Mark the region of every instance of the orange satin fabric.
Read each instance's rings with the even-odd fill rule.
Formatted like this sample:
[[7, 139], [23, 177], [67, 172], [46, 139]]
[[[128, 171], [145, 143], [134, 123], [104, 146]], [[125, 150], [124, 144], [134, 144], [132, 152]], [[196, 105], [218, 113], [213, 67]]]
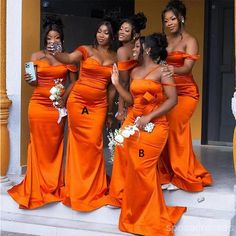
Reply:
[[[162, 235], [169, 236], [173, 235], [173, 226], [180, 218], [187, 208], [183, 207], [166, 207], [161, 188], [158, 173], [156, 166], [167, 139], [168, 133], [168, 123], [166, 117], [162, 116], [151, 121], [156, 124], [154, 130], [150, 133], [142, 131], [126, 139], [125, 140], [125, 149], [119, 148], [119, 155], [114, 158], [125, 158], [126, 162], [123, 196], [121, 207], [121, 213], [119, 223], [120, 230], [134, 234], [152, 236]], [[160, 83], [154, 81], [142, 79], [135, 79], [131, 84], [131, 92], [134, 98], [134, 103], [125, 122], [124, 126], [128, 124], [133, 124], [137, 116], [141, 116], [149, 113], [160, 106], [164, 99], [162, 87]], [[139, 151], [143, 149], [143, 156]], [[116, 168], [116, 161], [114, 164], [114, 168]]]
[[[199, 93], [197, 85], [193, 78], [192, 74], [179, 75], [175, 74], [174, 77], [174, 79], [176, 84], [178, 96], [189, 96], [194, 98], [195, 99], [199, 99]], [[186, 59], [193, 60], [197, 60], [199, 57], [199, 55], [190, 55], [180, 51], [176, 51], [168, 54], [167, 60], [166, 60], [168, 64], [172, 65], [176, 67], [180, 67], [184, 65], [184, 60]]]
[[103, 153], [103, 130], [106, 117], [107, 107], [107, 86], [110, 81], [112, 66], [103, 66], [96, 60], [86, 56], [88, 55], [85, 48], [82, 46], [77, 49], [83, 54], [83, 59], [80, 66], [80, 76], [73, 88], [67, 101], [68, 117], [68, 134], [67, 155], [65, 179], [66, 193], [66, 197], [63, 201], [64, 204], [72, 207], [72, 209], [82, 211], [90, 211], [107, 204], [106, 200], [107, 186], [106, 174]]
[[[167, 115], [170, 128], [168, 140], [161, 159], [158, 166], [162, 183], [172, 183], [178, 187], [185, 190], [194, 192], [198, 191], [202, 191], [204, 186], [210, 185], [212, 182], [212, 177], [197, 159], [193, 151], [191, 134], [190, 123], [190, 119], [198, 103], [199, 95], [197, 86], [193, 79], [192, 74], [186, 75], [174, 75], [174, 78], [177, 85], [178, 103]], [[167, 63], [177, 67], [183, 66], [185, 58], [195, 60], [199, 56], [192, 56], [183, 52], [173, 52], [168, 55]]]
[[27, 170], [26, 175], [23, 181], [9, 190], [8, 192], [11, 196], [20, 206], [20, 208], [30, 209], [37, 208], [48, 203], [62, 200], [64, 181], [63, 183], [62, 169], [64, 130], [65, 119], [63, 119], [59, 125], [57, 122], [59, 114], [57, 109], [53, 107], [52, 102], [49, 98], [50, 94], [49, 90], [54, 86], [54, 79], [59, 78], [63, 78], [63, 83], [65, 83], [68, 70], [76, 72], [77, 68], [74, 66], [59, 65], [53, 66], [49, 65], [47, 61], [40, 60], [34, 62], [37, 67], [37, 74], [38, 84], [34, 91], [29, 103], [28, 114], [30, 133], [30, 142], [28, 148]]
[[133, 69], [136, 65], [137, 67], [138, 62], [135, 60], [128, 60], [126, 61], [119, 61], [117, 64], [119, 72], [120, 71], [127, 71]]
[[[126, 168], [126, 160], [125, 155], [123, 155], [125, 149], [126, 151], [126, 147], [125, 143], [123, 147], [121, 147], [117, 146], [115, 150], [114, 157], [114, 161], [112, 171], [112, 176], [111, 181], [109, 187], [109, 198], [108, 203], [115, 206], [120, 207], [121, 205], [124, 183]], [[133, 60], [128, 60], [126, 61], [119, 61], [118, 63], [118, 67], [119, 71], [128, 71], [132, 69], [136, 66], [137, 66], [137, 61]], [[127, 125], [127, 121], [129, 120], [130, 108], [128, 108], [127, 115], [127, 119], [123, 122], [123, 126]]]

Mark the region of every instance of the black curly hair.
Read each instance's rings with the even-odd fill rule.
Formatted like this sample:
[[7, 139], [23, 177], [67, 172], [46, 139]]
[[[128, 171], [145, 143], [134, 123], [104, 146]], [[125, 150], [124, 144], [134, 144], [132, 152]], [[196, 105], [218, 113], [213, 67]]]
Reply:
[[146, 48], [150, 48], [150, 54], [149, 54], [153, 61], [155, 61], [158, 65], [161, 61], [165, 61], [168, 54], [166, 49], [168, 45], [167, 39], [165, 34], [161, 33], [154, 33], [152, 34], [144, 37], [140, 37], [141, 50], [140, 53], [142, 55], [144, 50], [144, 46]]
[[50, 31], [55, 31], [59, 33], [62, 45], [63, 46], [64, 39], [64, 35], [63, 28], [64, 27], [62, 21], [58, 16], [54, 15], [49, 15], [44, 18], [42, 26], [44, 31], [44, 47], [48, 46], [47, 45], [47, 36]]
[[128, 18], [124, 19], [120, 22], [120, 26], [124, 23], [126, 22], [130, 24], [132, 28], [131, 37], [132, 40], [134, 36], [137, 32], [139, 34], [141, 31], [142, 30], [146, 28], [147, 17], [145, 16], [143, 12], [140, 12]]
[[169, 11], [172, 11], [178, 20], [179, 24], [179, 29], [181, 29], [183, 23], [181, 22], [181, 18], [183, 18], [185, 22], [186, 16], [186, 8], [184, 4], [181, 0], [170, 0], [163, 11], [162, 12], [161, 19], [162, 17], [162, 29], [164, 34], [165, 30], [164, 32], [165, 24], [165, 13]]

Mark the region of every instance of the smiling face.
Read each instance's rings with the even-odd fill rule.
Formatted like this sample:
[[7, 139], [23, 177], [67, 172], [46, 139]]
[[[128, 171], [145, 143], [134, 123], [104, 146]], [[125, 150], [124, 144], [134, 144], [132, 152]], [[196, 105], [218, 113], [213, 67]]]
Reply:
[[131, 24], [127, 23], [129, 22], [124, 22], [120, 27], [118, 34], [118, 38], [120, 42], [128, 42], [132, 40], [132, 28]]
[[179, 20], [175, 15], [173, 12], [174, 11], [167, 11], [164, 16], [164, 20], [165, 26], [170, 32], [171, 33], [177, 33], [179, 30]]
[[61, 43], [61, 38], [59, 32], [52, 30], [47, 34], [46, 41], [47, 41], [47, 45], [55, 43]]
[[110, 40], [110, 36], [108, 28], [106, 25], [101, 25], [98, 30], [96, 34], [96, 39], [98, 43], [98, 45], [104, 46], [109, 45]]
[[141, 43], [139, 39], [135, 41], [135, 45], [133, 49], [133, 59], [136, 60], [140, 59], [141, 55], [140, 53], [141, 51]]

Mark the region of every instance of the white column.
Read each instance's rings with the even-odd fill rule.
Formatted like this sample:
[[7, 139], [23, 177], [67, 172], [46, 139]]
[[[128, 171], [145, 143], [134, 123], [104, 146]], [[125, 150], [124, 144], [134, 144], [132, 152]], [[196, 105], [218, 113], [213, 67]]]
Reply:
[[8, 172], [8, 174], [14, 174], [19, 175], [21, 174], [20, 157], [20, 149], [21, 115], [21, 84], [22, 78], [21, 78], [22, 48], [22, 0], [7, 0], [7, 34], [6, 63], [7, 66], [6, 73], [7, 90], [10, 100], [12, 100], [12, 105], [10, 111], [8, 129], [9, 127], [10, 143], [10, 162]]

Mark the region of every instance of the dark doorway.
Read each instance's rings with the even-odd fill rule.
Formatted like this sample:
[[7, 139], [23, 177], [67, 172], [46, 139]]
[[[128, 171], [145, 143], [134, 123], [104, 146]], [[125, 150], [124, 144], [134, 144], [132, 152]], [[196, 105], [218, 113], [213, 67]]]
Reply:
[[[129, 16], [134, 14], [134, 0], [41, 0], [41, 19], [43, 19], [45, 15], [50, 14], [54, 14], [59, 15], [63, 22], [64, 26], [65, 41], [64, 45], [66, 50], [70, 52], [80, 45], [84, 44], [88, 45], [93, 43], [98, 22], [99, 22], [107, 15], [118, 15], [122, 18], [125, 18]], [[41, 47], [43, 41], [41, 39]]]
[[232, 145], [233, 132], [235, 124], [235, 120], [231, 111], [231, 98], [233, 94], [235, 85], [234, 56], [234, 0], [207, 0], [205, 8], [205, 28], [204, 67], [203, 98], [203, 115], [202, 138], [202, 144], [221, 145]]

